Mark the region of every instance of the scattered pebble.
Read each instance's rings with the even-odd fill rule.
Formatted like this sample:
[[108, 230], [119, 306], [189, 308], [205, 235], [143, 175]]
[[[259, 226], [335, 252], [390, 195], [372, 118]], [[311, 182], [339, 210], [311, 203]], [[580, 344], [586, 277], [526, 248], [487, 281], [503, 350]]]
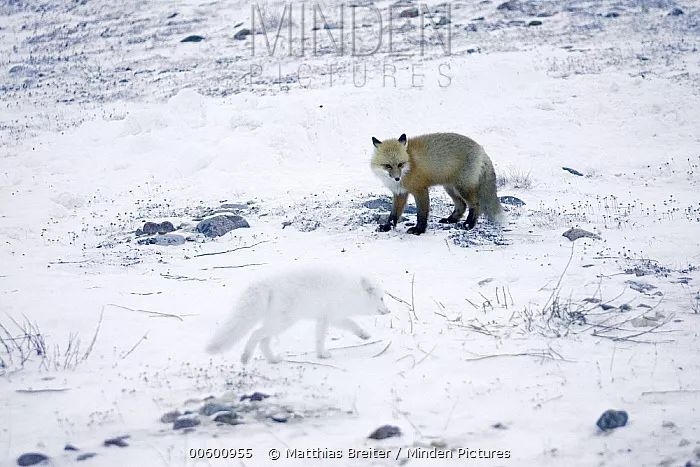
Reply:
[[529, 28], [530, 27], [536, 26], [540, 26], [543, 24], [542, 21], [538, 20], [533, 20], [528, 23]]
[[64, 451], [78, 451], [80, 450], [76, 447], [70, 444], [66, 444], [64, 448]]
[[628, 421], [628, 415], [626, 411], [606, 410], [600, 417], [597, 421], [596, 424], [601, 430], [605, 431], [610, 430], [621, 427], [626, 425]]
[[392, 437], [397, 437], [402, 435], [401, 431], [399, 427], [390, 425], [383, 425], [377, 429], [368, 436], [369, 439], [373, 439], [380, 440]]
[[218, 403], [214, 402], [210, 402], [202, 406], [199, 411], [200, 415], [210, 416], [218, 412], [224, 412], [231, 411], [232, 407], [229, 405], [225, 405]]
[[128, 447], [128, 443], [124, 440], [130, 438], [130, 435], [123, 435], [117, 437], [108, 439], [103, 442], [104, 447], [114, 446], [123, 447]]
[[620, 311], [628, 311], [632, 309], [631, 305], [627, 304], [623, 304], [619, 306]]
[[525, 205], [526, 203], [520, 199], [516, 197], [512, 196], [501, 196], [500, 198], [499, 196], [499, 201], [503, 204], [515, 206], [520, 207]]
[[186, 242], [186, 238], [184, 236], [176, 234], [166, 234], [162, 235], [158, 235], [138, 240], [138, 245], [147, 245], [170, 246], [175, 246], [184, 244]]
[[172, 423], [178, 418], [183, 415], [182, 414], [179, 410], [176, 410], [165, 413], [159, 420], [163, 423], [168, 423], [166, 424]]
[[586, 238], [601, 239], [600, 235], [578, 228], [571, 228], [565, 232], [561, 235], [572, 241], [574, 241], [580, 238]]
[[204, 40], [205, 39], [203, 36], [197, 35], [190, 35], [181, 40], [181, 42], [185, 43], [188, 42], [200, 42]]
[[563, 170], [568, 172], [574, 175], [579, 176], [584, 176], [584, 174], [572, 168], [566, 167], [562, 167]]
[[253, 394], [249, 395], [244, 395], [240, 397], [240, 401], [250, 400], [251, 401], [261, 401], [265, 399], [270, 397], [269, 395], [259, 392], [254, 392]]
[[684, 14], [683, 10], [680, 8], [676, 7], [669, 11], [668, 16], [679, 16]]
[[234, 39], [239, 40], [245, 40], [247, 36], [251, 35], [251, 30], [247, 28], [243, 28], [234, 34]]
[[17, 460], [17, 465], [22, 466], [30, 466], [35, 465], [41, 463], [48, 463], [49, 458], [45, 455], [40, 453], [26, 453], [19, 456]]
[[216, 415], [213, 420], [216, 422], [231, 425], [236, 425], [244, 423], [237, 414], [231, 411], [224, 411], [226, 412], [221, 412]]
[[402, 18], [411, 18], [418, 17], [419, 15], [419, 10], [417, 7], [413, 7], [402, 11], [399, 16]]
[[644, 282], [628, 280], [627, 283], [631, 289], [641, 293], [646, 293], [657, 288], [655, 286]]
[[617, 12], [613, 11], [611, 12], [609, 12], [606, 14], [605, 15], [606, 18], [616, 18], [620, 16], [621, 15]]
[[83, 453], [77, 456], [76, 460], [79, 461], [83, 461], [91, 458], [96, 456], [97, 454], [93, 452], [85, 452], [87, 453]]
[[165, 234], [174, 231], [175, 229], [174, 225], [169, 221], [165, 221], [160, 223], [152, 222], [147, 222], [140, 228], [136, 230], [136, 236], [150, 235], [161, 234]]
[[190, 428], [200, 425], [200, 421], [198, 417], [191, 415], [184, 415], [175, 420], [173, 424], [173, 428], [174, 430]]

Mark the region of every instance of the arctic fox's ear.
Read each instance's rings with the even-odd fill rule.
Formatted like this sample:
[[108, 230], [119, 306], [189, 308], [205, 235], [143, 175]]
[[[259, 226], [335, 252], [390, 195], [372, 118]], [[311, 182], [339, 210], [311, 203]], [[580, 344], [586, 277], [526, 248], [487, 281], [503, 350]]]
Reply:
[[381, 143], [381, 141], [374, 137], [372, 137], [372, 142], [375, 147], [378, 147]]
[[399, 138], [398, 141], [404, 145], [405, 147], [407, 144], [407, 139], [406, 134], [402, 134]]

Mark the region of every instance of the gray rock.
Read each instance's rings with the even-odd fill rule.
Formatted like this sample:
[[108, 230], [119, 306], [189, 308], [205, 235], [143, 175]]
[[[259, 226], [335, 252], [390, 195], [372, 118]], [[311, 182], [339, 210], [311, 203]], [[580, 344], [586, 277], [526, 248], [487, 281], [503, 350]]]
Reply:
[[224, 411], [226, 412], [221, 412], [217, 414], [214, 418], [214, 422], [226, 424], [230, 425], [234, 425], [243, 424], [243, 422], [237, 414], [231, 411]]
[[239, 40], [245, 40], [247, 36], [251, 35], [251, 30], [247, 28], [243, 28], [234, 34], [234, 39]]
[[172, 423], [183, 414], [178, 410], [175, 410], [165, 413], [160, 419], [161, 423]]
[[176, 234], [166, 234], [162, 235], [158, 235], [138, 240], [138, 244], [143, 245], [150, 245], [167, 246], [180, 245], [184, 244], [186, 240], [184, 236]]
[[106, 447], [112, 446], [123, 447], [128, 447], [128, 443], [124, 440], [130, 438], [130, 435], [123, 435], [117, 437], [111, 438], [104, 441], [103, 444]]
[[512, 196], [501, 196], [503, 197], [499, 197], [499, 201], [503, 204], [521, 207], [525, 205], [526, 203], [520, 199], [516, 197]]
[[377, 429], [368, 436], [369, 439], [374, 439], [378, 440], [385, 439], [391, 437], [397, 437], [402, 435], [401, 431], [399, 427], [390, 425], [383, 425]]
[[620, 427], [625, 426], [628, 420], [628, 415], [626, 411], [607, 410], [600, 416], [596, 423], [596, 424], [601, 430], [606, 431]]
[[411, 18], [418, 17], [419, 15], [419, 10], [417, 7], [413, 7], [402, 11], [399, 15], [402, 18]]
[[574, 175], [579, 176], [583, 176], [583, 173], [580, 172], [574, 169], [567, 167], [562, 167], [562, 169]]
[[200, 415], [210, 416], [218, 412], [222, 412], [231, 411], [232, 407], [230, 405], [226, 405], [214, 402], [210, 402], [203, 405], [199, 410]]
[[250, 400], [251, 401], [261, 401], [265, 399], [270, 397], [270, 396], [264, 393], [258, 392], [254, 392], [253, 394], [249, 395], [244, 395], [240, 397], [240, 401]]
[[200, 42], [204, 40], [205, 39], [203, 36], [197, 35], [190, 35], [181, 40], [181, 42], [185, 43], [190, 42]]
[[287, 422], [289, 417], [285, 414], [283, 414], [277, 413], [279, 414], [274, 414], [270, 416], [271, 420], [277, 423], [285, 423]]
[[83, 461], [91, 458], [96, 456], [97, 454], [93, 452], [85, 452], [87, 453], [83, 453], [77, 456], [76, 460], [79, 461]]
[[620, 13], [613, 11], [611, 12], [609, 12], [606, 14], [605, 15], [606, 18], [616, 18], [620, 16]]
[[171, 232], [175, 230], [174, 226], [170, 221], [165, 221], [160, 223], [150, 222], [145, 223], [142, 228], [136, 230], [136, 236], [148, 235], [163, 234]]
[[623, 304], [619, 306], [620, 311], [628, 311], [632, 309], [631, 305], [627, 304]]
[[207, 237], [212, 238], [221, 236], [233, 230], [240, 228], [249, 228], [250, 226], [246, 220], [242, 217], [237, 215], [219, 215], [205, 219], [199, 222], [195, 228], [196, 231], [203, 234]]
[[501, 4], [497, 7], [497, 10], [514, 11], [520, 11], [522, 8], [521, 2], [518, 0], [510, 0], [506, 2]]
[[49, 458], [45, 455], [40, 453], [26, 453], [19, 456], [17, 460], [17, 465], [22, 466], [30, 466], [35, 465], [41, 463], [48, 463]]
[[680, 16], [684, 14], [683, 10], [681, 8], [675, 7], [668, 13], [668, 16]]
[[632, 290], [642, 293], [646, 293], [656, 289], [656, 286], [644, 282], [638, 281], [634, 281], [630, 280], [626, 282]]
[[180, 429], [191, 428], [200, 425], [200, 421], [198, 417], [191, 415], [184, 415], [175, 420], [173, 424], [173, 429], [176, 430]]
[[594, 233], [578, 228], [571, 228], [561, 235], [572, 241], [574, 241], [578, 239], [583, 237], [596, 239], [600, 239], [601, 237]]
[[535, 26], [539, 26], [543, 24], [542, 21], [538, 20], [533, 20], [526, 24], [530, 27]]
[[79, 451], [79, 449], [71, 444], [66, 444], [64, 447], [64, 451]]

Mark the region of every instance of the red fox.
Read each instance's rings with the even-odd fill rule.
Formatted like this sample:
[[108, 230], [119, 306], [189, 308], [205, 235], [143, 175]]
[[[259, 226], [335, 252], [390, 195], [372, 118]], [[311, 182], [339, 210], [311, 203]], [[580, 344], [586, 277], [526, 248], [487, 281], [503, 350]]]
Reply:
[[493, 222], [503, 222], [503, 211], [496, 192], [496, 178], [492, 162], [481, 146], [468, 137], [453, 133], [432, 133], [408, 139], [404, 133], [396, 140], [381, 141], [373, 137], [372, 140], [375, 150], [371, 163], [372, 170], [393, 193], [393, 207], [387, 222], [379, 225], [378, 231], [387, 232], [395, 227], [404, 210], [409, 192], [413, 195], [417, 206], [417, 225], [408, 229], [408, 233], [419, 235], [426, 231], [429, 209], [429, 186], [442, 185], [454, 203], [454, 209], [449, 217], [440, 219], [439, 223], [457, 223], [462, 217], [468, 205], [469, 212], [464, 225], [468, 229], [473, 229], [481, 211]]

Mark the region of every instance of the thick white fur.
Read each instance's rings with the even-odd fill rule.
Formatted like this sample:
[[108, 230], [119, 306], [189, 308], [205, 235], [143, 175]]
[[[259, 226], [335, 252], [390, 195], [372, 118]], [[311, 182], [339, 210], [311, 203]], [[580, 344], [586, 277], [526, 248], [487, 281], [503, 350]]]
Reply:
[[242, 294], [231, 316], [216, 332], [206, 350], [211, 353], [220, 352], [232, 346], [259, 323], [260, 327], [253, 331], [240, 358], [243, 363], [248, 362], [258, 344], [268, 361], [275, 363], [282, 360], [270, 350], [270, 339], [286, 330], [299, 320], [312, 319], [317, 320], [316, 345], [317, 354], [321, 358], [331, 357], [325, 347], [325, 339], [328, 327], [332, 325], [349, 331], [366, 340], [370, 336], [348, 317], [354, 315], [386, 314], [390, 312], [383, 301], [384, 292], [378, 284], [363, 275], [341, 271], [327, 267], [310, 267], [306, 266], [276, 274], [252, 283]]

